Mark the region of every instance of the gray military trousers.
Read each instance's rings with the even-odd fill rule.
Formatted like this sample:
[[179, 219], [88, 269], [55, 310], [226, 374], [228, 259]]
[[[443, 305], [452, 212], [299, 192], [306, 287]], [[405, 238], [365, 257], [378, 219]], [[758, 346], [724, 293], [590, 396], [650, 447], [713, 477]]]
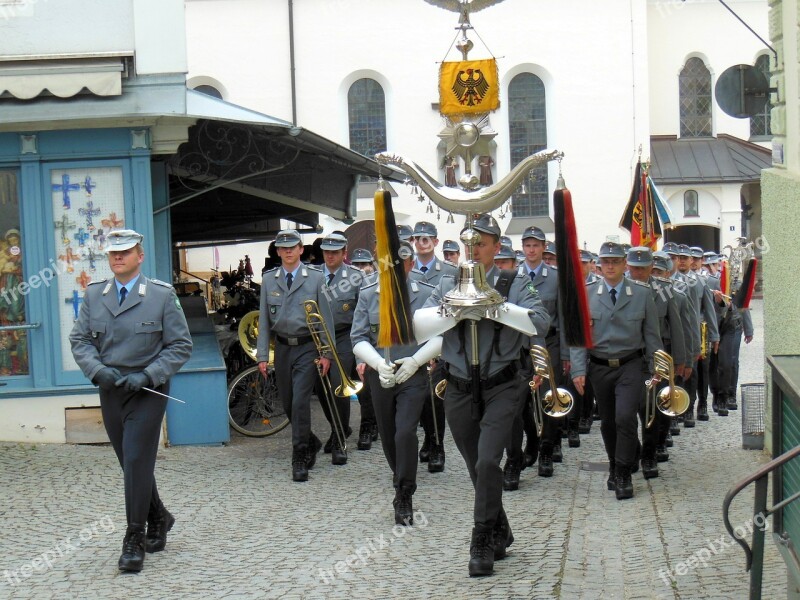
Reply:
[[473, 399], [471, 391], [463, 392], [448, 384], [445, 395], [445, 412], [452, 436], [465, 462], [475, 489], [474, 522], [489, 525], [494, 524], [502, 508], [503, 474], [500, 464], [504, 450], [510, 439], [512, 425], [518, 410], [520, 381], [518, 374], [505, 382], [482, 392], [484, 412], [480, 421], [473, 419], [472, 412]]
[[314, 343], [310, 342], [296, 346], [291, 346], [281, 343], [276, 340], [274, 365], [278, 392], [282, 400], [284, 409], [291, 422], [292, 430], [292, 444], [294, 449], [305, 449], [310, 441], [311, 425], [310, 399], [319, 376], [314, 361], [319, 355]]
[[427, 392], [427, 374], [423, 366], [407, 381], [388, 389], [381, 386], [377, 372], [371, 369], [367, 369], [366, 378], [371, 390], [377, 425], [384, 454], [393, 473], [393, 484], [396, 489], [404, 488], [414, 492], [416, 488], [416, 479], [418, 464], [418, 444], [417, 431]]

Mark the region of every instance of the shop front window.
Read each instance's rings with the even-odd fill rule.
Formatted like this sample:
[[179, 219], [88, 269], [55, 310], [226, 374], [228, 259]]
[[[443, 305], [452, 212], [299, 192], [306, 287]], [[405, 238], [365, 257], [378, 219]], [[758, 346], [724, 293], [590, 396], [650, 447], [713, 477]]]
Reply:
[[29, 289], [24, 280], [22, 259], [24, 250], [20, 230], [20, 205], [17, 174], [13, 171], [0, 170], [0, 292], [0, 376], [28, 375], [29, 371], [27, 330], [17, 328], [26, 322], [25, 303], [25, 292]]

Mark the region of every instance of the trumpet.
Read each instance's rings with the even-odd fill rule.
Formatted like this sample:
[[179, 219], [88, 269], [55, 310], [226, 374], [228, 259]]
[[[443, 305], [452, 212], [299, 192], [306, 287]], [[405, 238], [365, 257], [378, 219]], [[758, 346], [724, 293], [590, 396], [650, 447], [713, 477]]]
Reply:
[[539, 390], [541, 382], [529, 381], [533, 406], [533, 416], [538, 435], [542, 435], [545, 414], [554, 418], [562, 418], [568, 416], [574, 405], [574, 397], [568, 390], [561, 388], [552, 389], [555, 384], [555, 376], [547, 349], [541, 346], [535, 345], [530, 348], [530, 354], [533, 366], [534, 376], [550, 380], [551, 389], [542, 397]]
[[[654, 421], [656, 409], [665, 415], [671, 417], [680, 416], [688, 410], [690, 399], [685, 389], [674, 385], [674, 365], [672, 357], [663, 350], [657, 350], [654, 354], [654, 377], [646, 381], [647, 394], [645, 410], [645, 420], [646, 428], [650, 428]], [[656, 393], [656, 384], [663, 379], [667, 379], [669, 385]]]
[[[358, 394], [363, 387], [362, 383], [352, 381], [345, 371], [335, 345], [335, 338], [331, 334], [327, 327], [324, 319], [320, 312], [317, 302], [312, 300], [303, 301], [306, 317], [306, 323], [317, 350], [321, 359], [328, 352], [332, 354], [334, 361], [339, 372], [342, 383], [334, 390], [328, 375], [323, 373], [319, 358], [315, 360], [318, 373], [324, 389], [324, 393], [333, 421], [333, 428], [341, 448], [346, 453], [346, 441], [345, 430], [334, 397], [346, 398]], [[323, 333], [328, 343], [323, 342]]]
[[701, 360], [707, 359], [708, 354], [708, 326], [707, 322], [703, 321], [700, 324], [700, 328]]

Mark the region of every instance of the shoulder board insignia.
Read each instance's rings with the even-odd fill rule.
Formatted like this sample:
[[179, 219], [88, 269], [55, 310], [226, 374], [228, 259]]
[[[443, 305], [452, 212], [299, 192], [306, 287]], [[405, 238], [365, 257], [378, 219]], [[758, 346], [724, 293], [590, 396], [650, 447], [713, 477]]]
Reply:
[[93, 285], [97, 284], [104, 283], [109, 280], [106, 278], [104, 279], [102, 279], [89, 282], [88, 285]]
[[308, 272], [305, 266], [301, 270], [301, 275], [304, 277], [308, 277]]
[[271, 273], [278, 270], [281, 267], [277, 267], [277, 266], [270, 269], [269, 269], [262, 274], [264, 274]]
[[319, 266], [315, 265], [307, 264], [309, 265], [305, 265], [308, 269], [319, 272], [322, 272], [322, 270]]
[[669, 285], [671, 285], [674, 281], [668, 278], [653, 276], [654, 279], [660, 282]]
[[427, 288], [435, 289], [436, 286], [433, 285], [425, 281], [416, 281], [417, 285]]
[[556, 265], [549, 265], [548, 268], [553, 270], [556, 271], [558, 270], [558, 266]]
[[417, 286], [417, 281], [413, 280], [409, 280], [411, 289], [414, 293], [418, 293], [419, 291], [418, 284]]
[[170, 284], [157, 279], [149, 279], [149, 281], [157, 285], [168, 288], [174, 287]]
[[452, 261], [447, 260], [443, 260], [442, 263], [449, 266], [456, 268], [458, 268], [458, 266], [457, 264], [452, 262]]
[[643, 282], [636, 280], [631, 280], [633, 283], [642, 287], [650, 287], [648, 283]]
[[596, 284], [601, 280], [598, 278], [596, 279], [595, 279], [586, 283], [587, 286], [591, 286]]
[[380, 281], [377, 280], [370, 282], [361, 289], [363, 290], [367, 290], [377, 286], [379, 282]]
[[413, 273], [424, 276], [424, 273], [417, 268], [418, 267], [413, 267], [411, 271], [411, 273]]
[[548, 275], [548, 268], [542, 268], [542, 271], [541, 269], [540, 273], [542, 277], [547, 277]]

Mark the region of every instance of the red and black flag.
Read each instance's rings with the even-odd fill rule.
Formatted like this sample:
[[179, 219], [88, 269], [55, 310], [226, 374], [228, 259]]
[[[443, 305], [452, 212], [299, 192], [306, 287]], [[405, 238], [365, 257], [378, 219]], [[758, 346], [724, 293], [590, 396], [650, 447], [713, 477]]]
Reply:
[[639, 159], [636, 166], [634, 183], [630, 198], [620, 222], [620, 227], [628, 230], [631, 234], [631, 246], [647, 246], [653, 250], [657, 250], [657, 241], [662, 235], [662, 229], [651, 183], [646, 170]]

